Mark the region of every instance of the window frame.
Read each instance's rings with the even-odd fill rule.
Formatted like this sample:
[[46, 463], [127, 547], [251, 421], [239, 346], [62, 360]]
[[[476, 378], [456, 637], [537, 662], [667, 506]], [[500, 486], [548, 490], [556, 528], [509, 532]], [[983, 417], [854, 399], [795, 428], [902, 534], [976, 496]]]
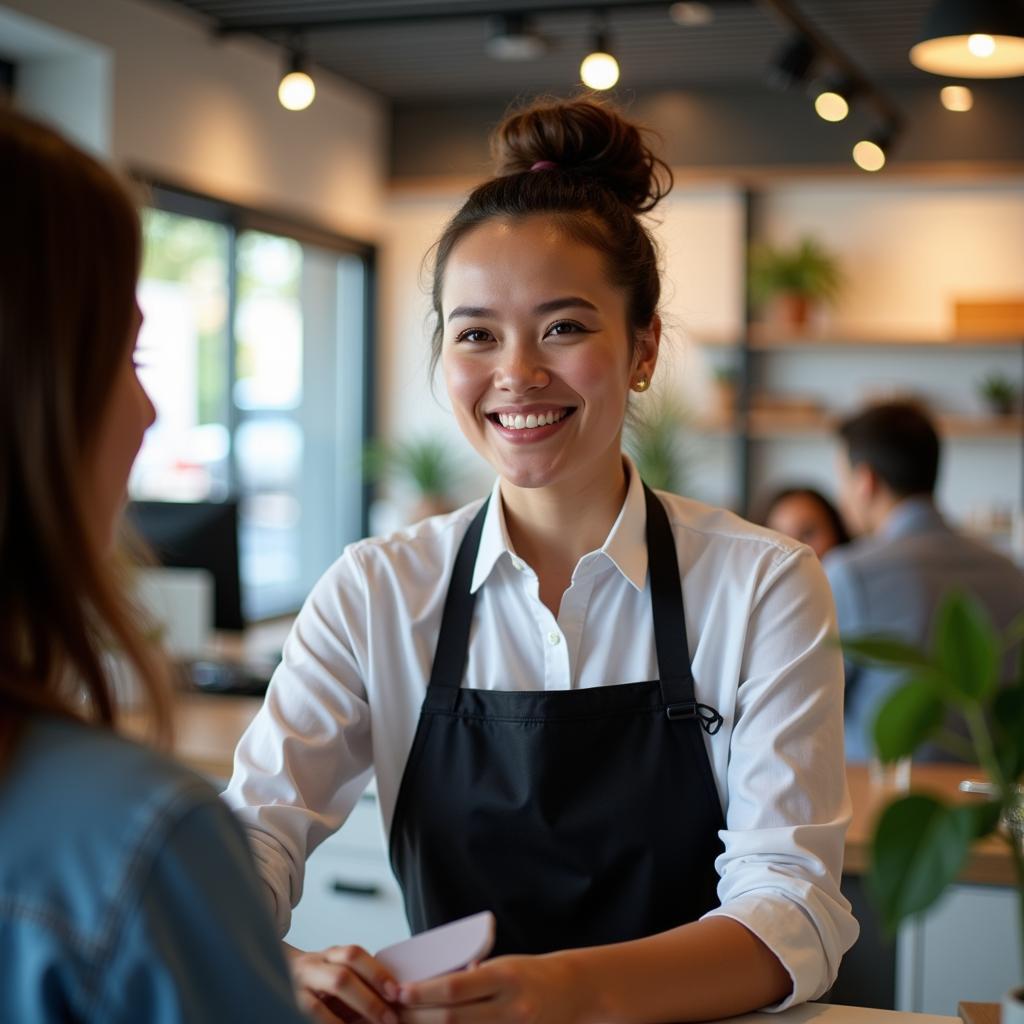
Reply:
[[[363, 326], [361, 342], [362, 377], [361, 386], [362, 408], [360, 450], [364, 450], [376, 433], [377, 408], [375, 347], [373, 343], [377, 326], [377, 247], [371, 243], [325, 229], [302, 219], [208, 195], [133, 166], [128, 175], [142, 191], [140, 205], [170, 213], [215, 222], [228, 228], [228, 255], [227, 365], [228, 383], [227, 426], [231, 440], [228, 473], [228, 497], [241, 498], [236, 457], [235, 437], [241, 418], [233, 396], [236, 373], [237, 254], [238, 237], [242, 231], [258, 231], [287, 237], [299, 242], [360, 259], [363, 265]], [[360, 498], [360, 534], [364, 537], [369, 534], [370, 509], [375, 495], [374, 484], [363, 475]]]

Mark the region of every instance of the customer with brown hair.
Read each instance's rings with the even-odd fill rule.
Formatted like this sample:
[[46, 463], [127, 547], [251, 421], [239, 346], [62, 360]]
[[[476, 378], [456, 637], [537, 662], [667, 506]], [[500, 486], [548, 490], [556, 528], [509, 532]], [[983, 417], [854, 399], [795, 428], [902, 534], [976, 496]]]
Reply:
[[[661, 332], [658, 254], [641, 217], [666, 194], [671, 178], [634, 126], [605, 105], [584, 99], [541, 104], [508, 118], [497, 132], [498, 176], [476, 188], [442, 234], [435, 256], [433, 346], [460, 429], [498, 477], [488, 498], [395, 535], [352, 544], [326, 573], [300, 613], [260, 713], [240, 744], [227, 797], [245, 821], [283, 936], [311, 850], [341, 824], [372, 770], [389, 836], [391, 857], [416, 932], [486, 908], [497, 916], [495, 958], [466, 971], [389, 991], [375, 959], [353, 945], [293, 954], [297, 978], [377, 1022], [396, 1010], [407, 1024], [705, 1020], [824, 994], [857, 930], [839, 886], [847, 805], [841, 746], [841, 666], [826, 580], [811, 550], [721, 510], [647, 488], [620, 446], [627, 403], [643, 400], [656, 368]], [[340, 963], [348, 969], [341, 985], [324, 980]]]
[[808, 545], [820, 559], [829, 551], [850, 541], [849, 533], [838, 509], [818, 489], [805, 485], [791, 485], [776, 490], [761, 506], [760, 512], [754, 517], [755, 521]]
[[0, 111], [0, 225], [0, 654], [0, 1021], [295, 1021], [301, 1018], [264, 908], [243, 834], [208, 784], [162, 757], [116, 735], [117, 709], [107, 668], [113, 655], [129, 663], [150, 705], [157, 733], [168, 736], [167, 668], [146, 640], [114, 565], [113, 543], [131, 465], [155, 412], [136, 375], [133, 352], [142, 317], [134, 299], [141, 244], [138, 216], [125, 191], [107, 170], [54, 132], [9, 111]]

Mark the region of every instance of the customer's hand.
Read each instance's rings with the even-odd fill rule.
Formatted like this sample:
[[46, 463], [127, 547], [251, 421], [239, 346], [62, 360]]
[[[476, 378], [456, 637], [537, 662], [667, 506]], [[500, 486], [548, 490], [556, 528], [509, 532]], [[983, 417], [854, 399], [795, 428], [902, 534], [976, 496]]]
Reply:
[[398, 1017], [390, 1004], [398, 1000], [399, 986], [385, 968], [360, 946], [334, 946], [321, 951], [305, 952], [285, 944], [284, 948], [291, 971], [300, 1007], [318, 1024], [336, 1024], [340, 1022], [369, 1022], [373, 1024], [398, 1024]]
[[503, 956], [463, 971], [412, 984], [402, 984], [400, 992], [400, 1018], [403, 1024], [552, 1024], [569, 1024], [582, 1018], [581, 993], [571, 973], [570, 962], [564, 954], [556, 953], [543, 956]]

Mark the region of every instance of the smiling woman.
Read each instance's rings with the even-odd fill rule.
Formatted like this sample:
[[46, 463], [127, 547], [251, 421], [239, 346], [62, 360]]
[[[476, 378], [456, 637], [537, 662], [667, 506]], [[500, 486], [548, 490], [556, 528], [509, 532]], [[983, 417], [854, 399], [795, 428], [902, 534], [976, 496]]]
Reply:
[[295, 625], [265, 705], [241, 743], [227, 799], [247, 825], [283, 936], [310, 851], [343, 822], [369, 772], [374, 771], [392, 858], [414, 932], [489, 908], [497, 918], [495, 958], [458, 974], [398, 987], [374, 957], [351, 945], [291, 955], [304, 996], [325, 1020], [353, 1011], [376, 1022], [633, 1022], [706, 1019], [813, 998], [827, 990], [858, 929], [838, 888], [847, 808], [842, 750], [842, 674], [827, 583], [810, 550], [717, 509], [647, 488], [620, 448], [628, 397], [646, 391], [656, 370], [661, 333], [657, 251], [639, 218], [665, 195], [671, 177], [634, 127], [606, 105], [579, 100], [538, 105], [506, 119], [494, 140], [499, 175], [475, 189], [435, 248], [433, 364], [440, 364], [458, 425], [498, 477], [488, 498], [395, 535], [350, 546], [319, 583]]

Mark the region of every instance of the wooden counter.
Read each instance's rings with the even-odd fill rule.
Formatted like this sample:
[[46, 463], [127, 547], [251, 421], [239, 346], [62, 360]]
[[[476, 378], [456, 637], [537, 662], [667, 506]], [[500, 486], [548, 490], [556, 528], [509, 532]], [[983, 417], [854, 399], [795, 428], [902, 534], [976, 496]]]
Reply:
[[[853, 817], [846, 837], [844, 873], [854, 875], [864, 874], [869, 862], [871, 837], [876, 816], [892, 795], [873, 790], [869, 783], [867, 766], [863, 764], [850, 764], [847, 771], [853, 809]], [[999, 836], [991, 836], [974, 844], [967, 864], [959, 877], [960, 882], [1012, 886], [1016, 884], [1013, 861], [1007, 843]], [[922, 764], [912, 766], [910, 790], [930, 793], [948, 802], [961, 803], [976, 801], [982, 798], [958, 792], [959, 781], [966, 779], [982, 780], [986, 777], [979, 767], [960, 764]]]
[[[233, 750], [246, 727], [260, 706], [261, 698], [182, 693], [175, 702], [175, 754], [195, 769], [216, 778], [227, 779], [231, 774]], [[871, 789], [866, 765], [852, 763], [847, 770], [853, 808], [853, 817], [846, 840], [844, 873], [854, 875], [864, 874], [869, 861], [871, 831], [876, 815], [886, 801], [886, 793]], [[995, 836], [975, 844], [968, 863], [960, 877], [963, 882], [998, 885], [1015, 885], [1014, 870], [1009, 849], [1004, 841]], [[912, 767], [911, 789], [929, 792], [946, 799], [961, 802], [979, 799], [957, 791], [961, 779], [979, 779], [984, 777], [979, 768], [958, 764], [925, 764]], [[129, 713], [125, 720], [126, 730], [137, 736], [141, 735], [143, 722]]]
[[[217, 779], [227, 780], [231, 775], [234, 750], [242, 734], [262, 704], [261, 697], [228, 696], [194, 693], [184, 693], [176, 696], [174, 704], [174, 755], [197, 771]], [[145, 738], [145, 720], [138, 712], [127, 712], [122, 715], [123, 731], [139, 739]]]

